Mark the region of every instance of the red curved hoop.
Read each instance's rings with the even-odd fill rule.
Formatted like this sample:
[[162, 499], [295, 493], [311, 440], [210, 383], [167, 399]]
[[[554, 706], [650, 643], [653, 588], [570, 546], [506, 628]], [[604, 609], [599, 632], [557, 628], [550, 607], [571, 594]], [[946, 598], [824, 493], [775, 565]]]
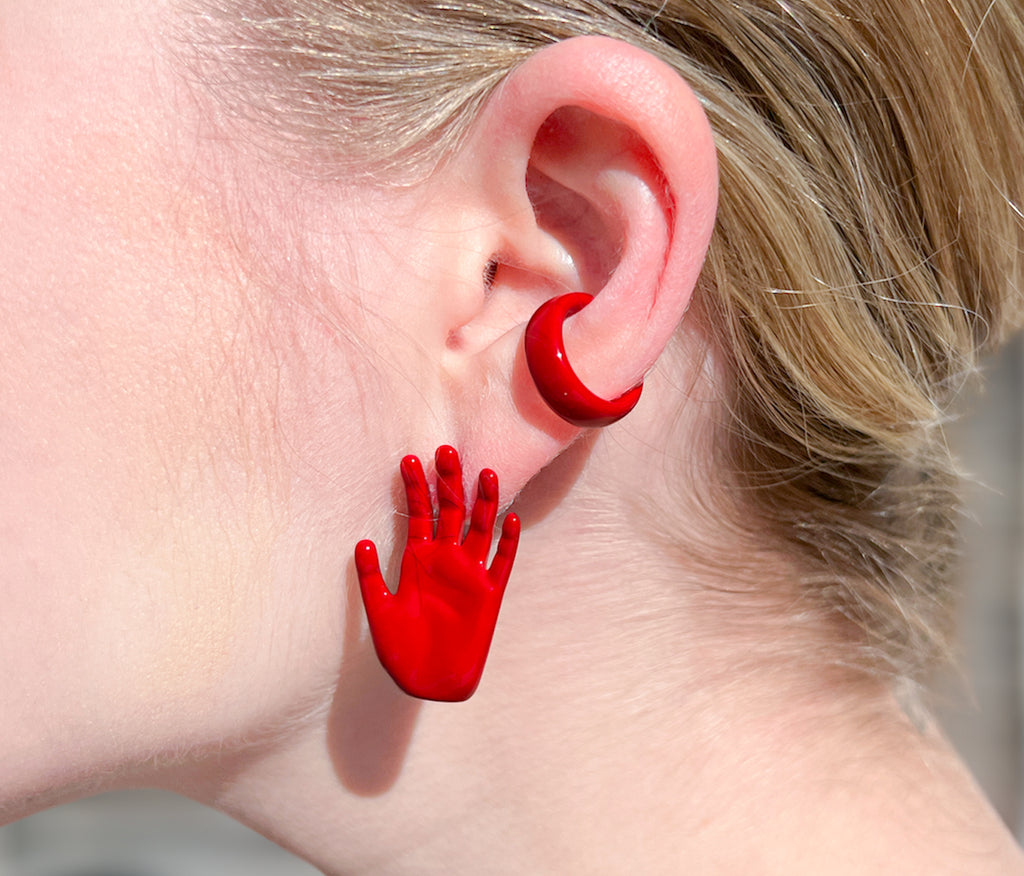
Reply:
[[534, 313], [527, 327], [524, 340], [526, 361], [529, 371], [540, 394], [549, 407], [561, 418], [574, 425], [585, 428], [600, 427], [616, 422], [630, 412], [638, 402], [643, 388], [642, 382], [614, 400], [606, 400], [596, 395], [585, 386], [573, 370], [566, 356], [562, 326], [566, 319], [586, 306], [594, 297], [586, 293], [577, 292], [558, 296], [547, 301]]

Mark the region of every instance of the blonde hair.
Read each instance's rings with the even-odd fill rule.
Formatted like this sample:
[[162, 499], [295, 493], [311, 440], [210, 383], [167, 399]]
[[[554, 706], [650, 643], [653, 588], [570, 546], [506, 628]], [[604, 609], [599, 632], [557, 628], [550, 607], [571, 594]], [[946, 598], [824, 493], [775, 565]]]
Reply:
[[1019, 4], [1005, 0], [894, 0], [850, 3], [839, 0], [563, 0], [293, 0], [198, 0], [201, 16], [188, 39], [209, 49], [203, 75], [226, 107], [267, 129], [293, 153], [312, 153], [322, 167], [391, 177], [429, 168], [455, 147], [487, 95], [518, 63], [546, 44], [583, 34], [603, 34], [633, 43], [669, 62], [697, 91], [716, 134], [721, 176], [720, 214], [699, 291], [714, 349], [729, 369], [727, 420], [719, 426], [720, 463], [764, 530], [800, 558], [806, 599], [855, 622], [863, 632], [858, 659], [868, 667], [912, 678], [948, 650], [951, 553], [955, 545], [956, 476], [942, 433], [948, 410], [983, 349], [994, 346], [1021, 322], [1019, 276], [1024, 30]]

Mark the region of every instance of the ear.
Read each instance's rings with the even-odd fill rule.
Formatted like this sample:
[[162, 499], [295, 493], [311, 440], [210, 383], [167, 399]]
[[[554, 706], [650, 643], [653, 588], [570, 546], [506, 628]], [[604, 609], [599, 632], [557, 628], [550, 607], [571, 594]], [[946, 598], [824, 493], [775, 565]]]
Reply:
[[451, 319], [443, 362], [454, 437], [470, 469], [488, 466], [499, 472], [504, 494], [514, 493], [582, 432], [558, 418], [539, 397], [523, 361], [523, 337], [529, 317], [545, 299], [570, 291], [586, 291], [596, 298], [563, 325], [568, 360], [588, 388], [604, 398], [615, 398], [640, 382], [658, 359], [686, 311], [704, 260], [714, 221], [717, 199], [717, 166], [711, 133], [704, 112], [692, 91], [673, 69], [642, 50], [604, 37], [581, 37], [544, 48], [513, 71], [480, 112], [464, 147], [442, 173], [445, 187], [473, 220], [461, 222], [459, 301], [444, 308]]

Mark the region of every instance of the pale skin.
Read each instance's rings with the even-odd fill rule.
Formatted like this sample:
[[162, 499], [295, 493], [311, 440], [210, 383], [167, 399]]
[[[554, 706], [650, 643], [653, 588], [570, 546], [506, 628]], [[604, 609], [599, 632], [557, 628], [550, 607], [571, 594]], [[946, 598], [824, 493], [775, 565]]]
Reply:
[[[655, 536], [630, 502], [638, 485], [665, 503], [662, 469], [685, 448], [696, 476], [715, 479], [701, 450], [715, 390], [696, 319], [684, 323], [684, 352], [662, 357], [696, 284], [716, 205], [714, 150], [698, 103], [673, 73], [638, 51], [604, 40], [560, 44], [527, 62], [476, 118], [470, 139], [445, 168], [413, 188], [376, 188], [350, 181], [316, 182], [276, 165], [189, 84], [162, 45], [171, 10], [152, 0], [0, 5], [0, 589], [5, 619], [0, 644], [0, 816], [6, 821], [98, 789], [154, 785], [174, 789], [232, 813], [330, 873], [1024, 873], [1017, 847], [938, 733], [914, 730], [881, 684], [823, 670], [814, 658], [841, 631], [802, 626], [769, 609], [739, 619], [701, 597], [705, 584], [747, 583], [750, 568], [697, 568]], [[384, 561], [402, 545], [396, 463], [407, 452], [427, 459], [441, 443], [457, 445], [469, 473], [493, 467], [523, 520], [523, 537], [481, 688], [467, 704], [417, 703], [399, 692], [378, 665], [366, 632], [351, 556], [358, 539], [374, 538]], [[554, 418], [532, 393], [517, 356], [528, 314], [547, 296], [581, 286], [599, 298], [566, 328], [570, 356], [593, 391], [612, 397], [649, 371], [642, 403], [620, 426], [586, 435]], [[583, 235], [556, 210], [562, 190], [584, 197], [594, 218]], [[694, 543], [731, 544], [693, 505], [683, 535]], [[528, 166], [541, 173], [555, 209], [538, 219], [524, 186]], [[786, 561], [766, 554], [757, 585], [787, 587]], [[685, 382], [695, 398], [669, 430], [663, 412]]]

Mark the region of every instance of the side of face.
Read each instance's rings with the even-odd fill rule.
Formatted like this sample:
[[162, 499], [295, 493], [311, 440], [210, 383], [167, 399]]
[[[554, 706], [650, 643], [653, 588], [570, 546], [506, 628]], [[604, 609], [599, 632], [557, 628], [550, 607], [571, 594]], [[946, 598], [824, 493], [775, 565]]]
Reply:
[[[569, 356], [588, 387], [615, 398], [652, 369], [684, 315], [711, 235], [717, 190], [714, 144], [700, 103], [673, 70], [637, 48], [598, 37], [571, 40], [536, 53], [472, 120], [465, 144], [422, 184], [402, 188], [304, 174], [268, 158], [238, 121], [226, 118], [165, 42], [174, 3], [110, 3], [4, 10], [0, 114], [0, 507], [0, 589], [7, 635], [0, 637], [0, 733], [8, 742], [0, 754], [0, 811], [11, 816], [91, 784], [171, 784], [179, 765], [279, 741], [298, 728], [345, 722], [346, 692], [387, 684], [364, 634], [351, 552], [358, 540], [372, 537], [386, 557], [403, 541], [398, 460], [409, 452], [428, 458], [441, 443], [457, 446], [470, 477], [486, 466], [499, 472], [503, 506], [580, 435], [542, 403], [520, 359], [524, 326], [543, 300], [580, 286], [596, 298], [567, 328]], [[632, 427], [660, 429], [656, 408], [639, 405]]]
[[[251, 252], [276, 242], [246, 240], [232, 217], [248, 195], [242, 182], [226, 201], [213, 135], [162, 43], [164, 3], [4, 4], [0, 11], [0, 561], [0, 602], [3, 606], [0, 694], [0, 815], [18, 816], [20, 802], [51, 788], [70, 789], [98, 774], [117, 777], [235, 737], [257, 738], [324, 704], [337, 675], [346, 557], [367, 520], [361, 496], [376, 479], [365, 475], [368, 416], [359, 401], [374, 377], [354, 373], [351, 363], [363, 357], [331, 332], [305, 361], [285, 361], [273, 329], [316, 336], [315, 306], [295, 306], [284, 290], [252, 268]], [[343, 459], [320, 459], [316, 430], [329, 419], [332, 434], [351, 448]], [[337, 545], [333, 557], [316, 553], [291, 528], [295, 517]], [[317, 489], [353, 500], [330, 515], [314, 516], [307, 502]], [[311, 485], [307, 494], [281, 486], [294, 481]]]

